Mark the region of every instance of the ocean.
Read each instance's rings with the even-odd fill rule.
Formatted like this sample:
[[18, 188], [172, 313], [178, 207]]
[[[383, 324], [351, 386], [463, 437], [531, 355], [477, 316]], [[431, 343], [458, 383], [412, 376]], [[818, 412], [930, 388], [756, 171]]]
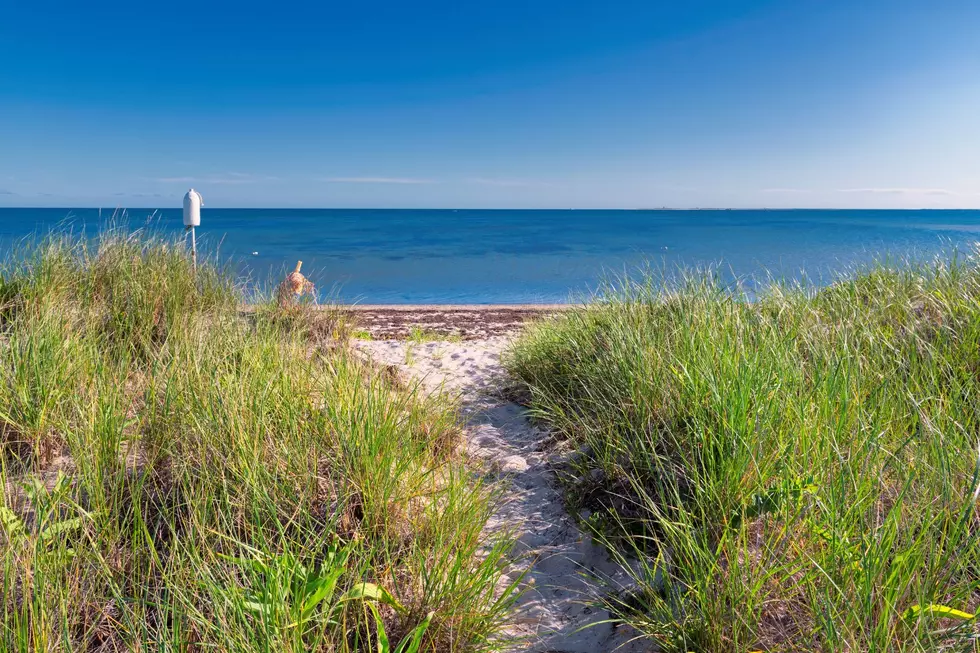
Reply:
[[[650, 266], [658, 271], [711, 266], [726, 279], [752, 279], [768, 273], [789, 281], [805, 275], [813, 283], [825, 283], [880, 256], [926, 259], [958, 249], [969, 253], [980, 238], [980, 210], [463, 210], [229, 209], [204, 207], [197, 238], [204, 248], [232, 263], [240, 275], [262, 283], [279, 278], [302, 259], [304, 272], [326, 296], [339, 300], [366, 303], [556, 303], [580, 300], [606, 280]], [[32, 208], [0, 208], [0, 247], [17, 249], [24, 236], [68, 228], [94, 235], [115, 212], [96, 209]], [[123, 219], [117, 212], [115, 221], [136, 229], [148, 224], [155, 231], [182, 233], [181, 208], [129, 209]]]

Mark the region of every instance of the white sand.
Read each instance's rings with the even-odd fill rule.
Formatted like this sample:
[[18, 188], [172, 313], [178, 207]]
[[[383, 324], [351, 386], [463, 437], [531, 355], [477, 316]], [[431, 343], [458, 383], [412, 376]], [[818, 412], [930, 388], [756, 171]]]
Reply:
[[617, 650], [627, 653], [651, 648], [632, 641], [626, 628], [615, 629], [607, 624], [581, 629], [609, 618], [605, 611], [587, 604], [597, 591], [592, 575], [627, 586], [625, 575], [609, 560], [605, 551], [580, 531], [566, 511], [551, 468], [554, 454], [544, 450], [545, 433], [529, 423], [523, 407], [498, 397], [494, 391], [505, 375], [499, 358], [509, 339], [505, 336], [465, 342], [433, 342], [421, 344], [399, 341], [359, 341], [356, 346], [382, 364], [394, 366], [402, 373], [421, 382], [426, 391], [444, 390], [460, 396], [466, 423], [466, 449], [477, 465], [506, 484], [504, 500], [486, 527], [490, 532], [515, 529], [518, 542], [512, 577], [529, 567], [513, 633], [524, 640], [513, 650], [558, 653], [600, 653]]

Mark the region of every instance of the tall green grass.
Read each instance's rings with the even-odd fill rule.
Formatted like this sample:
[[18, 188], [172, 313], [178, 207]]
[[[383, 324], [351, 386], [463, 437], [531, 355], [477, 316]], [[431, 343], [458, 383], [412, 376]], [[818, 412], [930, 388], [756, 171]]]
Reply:
[[690, 274], [677, 284], [627, 283], [589, 305], [533, 325], [513, 347], [507, 363], [537, 416], [548, 422], [576, 450], [566, 474], [567, 498], [585, 522], [604, 538], [633, 578], [633, 590], [610, 594], [609, 605], [617, 619], [668, 651], [907, 651], [976, 650], [980, 587], [978, 442], [980, 438], [980, 268], [974, 259], [947, 263], [875, 267], [818, 291], [773, 286], [753, 302], [707, 275]]
[[509, 611], [511, 596], [498, 590], [509, 547], [506, 537], [487, 540], [482, 530], [491, 509], [491, 492], [468, 475], [454, 453], [459, 430], [452, 405], [440, 398], [427, 398], [379, 373], [338, 342], [330, 314], [268, 304], [243, 311], [243, 291], [212, 261], [194, 269], [182, 244], [139, 234], [108, 233], [95, 242], [53, 236], [23, 251], [0, 272], [0, 461], [0, 651], [152, 650], [293, 651], [468, 651], [500, 648], [497, 634]]

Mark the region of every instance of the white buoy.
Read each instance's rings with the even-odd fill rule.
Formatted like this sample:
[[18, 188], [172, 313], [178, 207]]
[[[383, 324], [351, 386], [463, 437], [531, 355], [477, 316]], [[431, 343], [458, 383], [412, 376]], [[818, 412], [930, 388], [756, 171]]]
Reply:
[[200, 226], [200, 210], [203, 205], [203, 198], [200, 193], [192, 188], [185, 195], [183, 201], [183, 224], [188, 228]]
[[203, 198], [199, 192], [191, 188], [185, 195], [183, 199], [183, 222], [186, 229], [190, 230], [191, 235], [192, 255], [194, 265], [196, 268], [196, 240], [195, 227], [200, 226], [200, 214], [203, 203]]

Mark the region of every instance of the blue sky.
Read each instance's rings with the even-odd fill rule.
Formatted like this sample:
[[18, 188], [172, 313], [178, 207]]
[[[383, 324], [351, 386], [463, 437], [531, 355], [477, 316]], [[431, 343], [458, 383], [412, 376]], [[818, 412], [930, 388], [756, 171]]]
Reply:
[[202, 191], [208, 206], [421, 207], [980, 207], [980, 1], [888, 1], [559, 1], [311, 3], [127, 3], [6, 2], [0, 14], [0, 206], [176, 207], [190, 185]]

